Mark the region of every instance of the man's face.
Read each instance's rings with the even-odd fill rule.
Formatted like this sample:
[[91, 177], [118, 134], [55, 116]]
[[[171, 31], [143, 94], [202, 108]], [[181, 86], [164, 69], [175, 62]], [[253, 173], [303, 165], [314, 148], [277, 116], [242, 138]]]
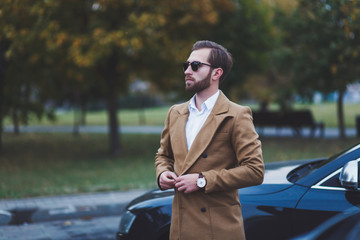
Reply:
[[[185, 87], [187, 91], [198, 93], [205, 89], [207, 89], [210, 85], [212, 68], [210, 66], [204, 65], [200, 65], [197, 70], [198, 71], [193, 71], [190, 65], [189, 65], [187, 69], [185, 71], [185, 82], [186, 86]], [[210, 65], [208, 61], [207, 60], [211, 50], [209, 49], [200, 49], [192, 52], [189, 57], [187, 61], [187, 62], [191, 63], [195, 61], [196, 61]]]

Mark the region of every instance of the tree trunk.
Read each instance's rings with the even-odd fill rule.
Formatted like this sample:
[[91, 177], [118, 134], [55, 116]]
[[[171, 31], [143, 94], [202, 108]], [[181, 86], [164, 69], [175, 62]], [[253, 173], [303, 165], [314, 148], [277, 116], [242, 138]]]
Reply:
[[3, 133], [3, 129], [4, 109], [4, 102], [3, 104], [4, 98], [4, 84], [5, 80], [4, 80], [6, 65], [5, 53], [8, 46], [4, 41], [0, 41], [0, 152], [2, 152], [3, 148], [3, 143], [2, 139]]
[[75, 135], [79, 135], [80, 133], [80, 126], [85, 126], [86, 122], [86, 99], [85, 99], [77, 92], [75, 92], [74, 95], [74, 119], [73, 134]]
[[1, 67], [2, 69], [1, 63], [0, 61], [0, 153], [2, 152], [3, 148], [2, 138], [3, 134], [3, 101], [4, 97], [3, 90], [3, 83], [4, 81], [2, 72]]
[[337, 103], [337, 115], [338, 119], [339, 135], [340, 139], [344, 139], [346, 137], [345, 134], [344, 116], [344, 112], [343, 103], [344, 92], [343, 90], [339, 90], [339, 93]]
[[15, 109], [14, 112], [12, 116], [12, 119], [14, 128], [14, 132], [17, 136], [20, 132], [19, 125], [19, 119], [18, 114]]
[[269, 104], [268, 101], [261, 101], [260, 103], [260, 107], [259, 111], [262, 112], [266, 112], [270, 109], [268, 109]]
[[119, 134], [118, 125], [117, 108], [117, 104], [116, 77], [117, 77], [116, 70], [117, 57], [114, 53], [113, 56], [109, 58], [108, 65], [107, 63], [108, 69], [107, 68], [106, 78], [108, 91], [107, 96], [108, 119], [109, 123], [109, 146], [110, 154], [117, 156], [121, 154], [121, 144]]
[[73, 130], [73, 134], [74, 136], [78, 136], [80, 133], [80, 126], [79, 115], [78, 117], [79, 113], [79, 112], [76, 106], [74, 106], [74, 117]]
[[145, 100], [144, 96], [140, 95], [140, 102], [139, 117], [139, 124], [142, 125], [146, 125], [145, 107]]
[[79, 92], [75, 91], [74, 93], [73, 91], [74, 101], [73, 108], [74, 114], [73, 133], [74, 136], [78, 136], [80, 133], [80, 122], [79, 111], [80, 99]]
[[85, 126], [86, 124], [86, 112], [87, 114], [86, 103], [87, 101], [83, 99], [82, 99], [80, 108], [81, 108], [80, 112], [81, 110], [80, 122], [81, 126]]

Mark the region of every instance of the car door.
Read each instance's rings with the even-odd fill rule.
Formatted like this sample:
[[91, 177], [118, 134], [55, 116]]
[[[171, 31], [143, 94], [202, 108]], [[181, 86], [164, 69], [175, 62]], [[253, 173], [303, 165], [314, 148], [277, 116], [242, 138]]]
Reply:
[[357, 185], [356, 189], [349, 190], [342, 186], [339, 180], [343, 168], [338, 169], [330, 174], [314, 185], [306, 192], [299, 202], [295, 210], [294, 209], [293, 220], [294, 225], [293, 227], [295, 235], [308, 231], [334, 215], [347, 209], [355, 206], [360, 207], [359, 175], [359, 166], [360, 158], [352, 161], [352, 162], [356, 162], [356, 177]]

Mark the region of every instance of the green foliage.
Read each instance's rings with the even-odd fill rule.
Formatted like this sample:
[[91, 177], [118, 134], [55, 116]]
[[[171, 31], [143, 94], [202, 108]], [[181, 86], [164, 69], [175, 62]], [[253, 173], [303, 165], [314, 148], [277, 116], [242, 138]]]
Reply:
[[294, 78], [298, 92], [304, 96], [311, 98], [314, 91], [318, 91], [326, 93], [330, 93], [334, 91], [345, 92], [347, 84], [359, 81], [360, 69], [359, 65], [360, 59], [360, 43], [359, 39], [360, 25], [360, 3], [357, 1], [337, 0], [299, 1], [299, 6], [293, 16], [291, 25], [289, 27], [291, 45], [294, 50]]
[[245, 81], [248, 76], [255, 73], [262, 72], [266, 69], [269, 63], [269, 53], [274, 46], [273, 26], [271, 23], [270, 9], [266, 5], [250, 0], [235, 1], [234, 8], [229, 12], [220, 12], [220, 22], [214, 26], [210, 32], [210, 38], [224, 45], [231, 52], [234, 59], [234, 64], [233, 69], [228, 78], [222, 85], [222, 90], [238, 100], [240, 94], [245, 95], [239, 92]]
[[[77, 1], [66, 0], [62, 1], [33, 1], [25, 0], [23, 1], [3, 1], [1, 7], [0, 24], [5, 34], [0, 37], [1, 55], [5, 61], [5, 68], [0, 74], [0, 89], [1, 113], [0, 120], [7, 115], [12, 115], [16, 126], [20, 122], [26, 124], [30, 114], [34, 113], [40, 118], [48, 111], [50, 117], [52, 108], [65, 101], [84, 111], [87, 102], [91, 100], [105, 99], [107, 103], [111, 139], [113, 143], [110, 148], [116, 152], [119, 144], [117, 134], [116, 98], [121, 94], [126, 94], [130, 82], [138, 78], [153, 82], [162, 91], [183, 91], [183, 75], [180, 65], [187, 57], [194, 42], [202, 37], [210, 38], [227, 44], [242, 61], [249, 64], [242, 69], [240, 75], [250, 71], [249, 67], [263, 64], [263, 55], [258, 53], [267, 46], [261, 36], [268, 32], [268, 28], [260, 6], [252, 1], [212, 0], [194, 1], [188, 0], [166, 1], [162, 0], [152, 1], [85, 0]], [[239, 41], [243, 43], [238, 49]], [[249, 50], [257, 47], [260, 50]], [[239, 69], [239, 63], [235, 69]]]
[[292, 84], [291, 73], [291, 69], [289, 66], [288, 57], [292, 55], [292, 50], [286, 43], [286, 39], [287, 33], [284, 28], [284, 24], [289, 22], [290, 17], [296, 6], [293, 1], [272, 1], [272, 5], [263, 4], [263, 12], [262, 16], [267, 16], [265, 20], [267, 28], [266, 34], [259, 34], [259, 35], [267, 45], [264, 45], [268, 47], [261, 49], [263, 58], [258, 58], [263, 61], [262, 68], [251, 72], [246, 77], [243, 87], [242, 95], [249, 98], [255, 99], [260, 102], [262, 110], [266, 110], [270, 103], [276, 103], [280, 105], [283, 110], [289, 107], [293, 95], [295, 91]]
[[299, 5], [297, 9], [292, 17], [287, 29], [291, 38], [291, 45], [294, 55], [291, 67], [293, 72], [294, 85], [299, 94], [310, 99], [316, 90], [325, 94], [338, 91], [338, 106], [337, 111], [340, 134], [341, 139], [345, 137], [343, 103], [343, 98], [347, 85], [355, 82], [359, 82], [360, 68], [358, 63], [360, 62], [360, 43], [359, 39], [360, 25], [360, 2], [356, 1], [340, 0], [316, 0], [312, 1], [300, 0]]
[[8, 114], [13, 119], [14, 125], [18, 126], [20, 123], [27, 124], [29, 113], [32, 113], [39, 118], [45, 115], [51, 118], [53, 117], [53, 109], [45, 108], [45, 104], [46, 100], [44, 91], [39, 90], [46, 87], [44, 80], [45, 72], [42, 67], [45, 63], [45, 59], [41, 57], [44, 42], [39, 37], [39, 33], [38, 10], [39, 4], [33, 4], [32, 1], [5, 1], [1, 4], [0, 27], [4, 32], [0, 37], [0, 55], [3, 61], [1, 65], [0, 81], [1, 85], [0, 91], [1, 117]]
[[295, 93], [310, 98], [315, 91], [327, 93], [335, 91], [343, 92], [348, 83], [359, 81], [360, 43], [359, 39], [360, 25], [359, 1], [336, 0], [292, 1], [264, 1], [242, 0], [177, 0], [169, 1], [103, 0], [57, 1], [3, 0], [0, 6], [0, 27], [2, 31], [0, 38], [0, 122], [7, 115], [15, 126], [28, 123], [31, 116], [54, 118], [54, 108], [59, 104], [66, 102], [85, 114], [87, 102], [95, 100], [106, 100], [110, 128], [114, 146], [119, 144], [116, 140], [118, 120], [116, 112], [116, 99], [121, 95], [126, 95], [130, 82], [140, 79], [150, 82], [160, 90], [182, 97], [185, 91], [181, 64], [188, 56], [193, 43], [197, 40], [204, 39], [214, 40], [228, 48], [235, 60], [232, 73], [221, 87], [233, 100], [251, 97], [263, 103], [264, 108], [271, 102], [277, 102], [284, 108], [289, 107]]

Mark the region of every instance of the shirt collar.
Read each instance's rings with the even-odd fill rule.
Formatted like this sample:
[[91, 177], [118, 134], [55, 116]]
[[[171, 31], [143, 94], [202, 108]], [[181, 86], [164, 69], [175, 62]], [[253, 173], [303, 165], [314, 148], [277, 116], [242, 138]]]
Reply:
[[[217, 92], [210, 97], [202, 104], [201, 108], [202, 112], [204, 109], [208, 109], [206, 110], [211, 111], [213, 108], [215, 104], [220, 93], [219, 89]], [[197, 110], [195, 102], [195, 96], [197, 95], [194, 95], [191, 100], [188, 106], [189, 110]]]

